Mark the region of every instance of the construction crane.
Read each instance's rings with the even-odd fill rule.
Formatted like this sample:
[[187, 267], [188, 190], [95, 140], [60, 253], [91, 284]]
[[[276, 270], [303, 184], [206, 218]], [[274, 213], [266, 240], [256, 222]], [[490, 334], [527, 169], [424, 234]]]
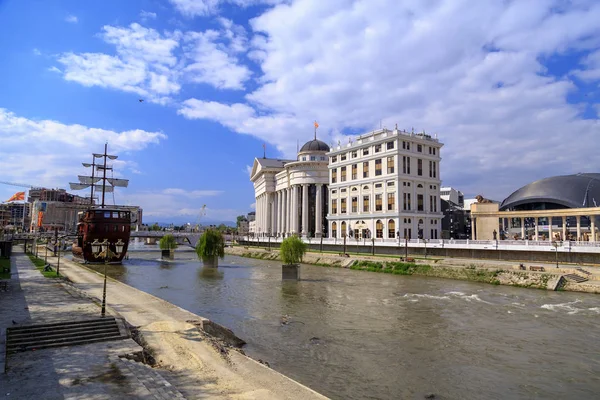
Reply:
[[206, 205], [204, 204], [201, 209], [198, 216], [196, 226], [197, 231], [199, 232], [201, 227], [201, 218], [206, 215]]
[[0, 184], [3, 184], [13, 186], [29, 188], [33, 188], [34, 186], [26, 184], [18, 183], [3, 181], [0, 180]]

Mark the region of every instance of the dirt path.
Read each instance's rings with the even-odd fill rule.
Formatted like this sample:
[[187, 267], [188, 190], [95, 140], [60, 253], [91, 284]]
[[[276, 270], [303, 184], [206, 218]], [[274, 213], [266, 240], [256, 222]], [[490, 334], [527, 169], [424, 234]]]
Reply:
[[[109, 278], [107, 286], [107, 300], [108, 310], [117, 313], [140, 331], [150, 347], [154, 350], [156, 360], [160, 366], [171, 371], [177, 380], [176, 386], [188, 398], [235, 399], [324, 399], [327, 398], [261, 364], [235, 351], [230, 351], [225, 355], [217, 351], [210, 342], [190, 321], [199, 321], [203, 318], [165, 301], [127, 285]], [[60, 271], [72, 281], [74, 286], [91, 296], [99, 299], [102, 295], [103, 276], [76, 263], [61, 259]], [[57, 259], [53, 257], [48, 260], [54, 264]]]

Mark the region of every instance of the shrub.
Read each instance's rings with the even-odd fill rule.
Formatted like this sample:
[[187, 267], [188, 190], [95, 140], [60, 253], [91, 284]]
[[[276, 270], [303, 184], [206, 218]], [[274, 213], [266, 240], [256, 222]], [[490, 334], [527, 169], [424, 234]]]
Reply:
[[307, 248], [306, 244], [302, 240], [295, 236], [291, 236], [283, 240], [281, 244], [280, 250], [280, 254], [283, 262], [287, 265], [296, 264], [302, 261], [302, 258], [306, 252]]
[[159, 246], [161, 250], [166, 250], [175, 249], [179, 246], [178, 245], [175, 238], [172, 234], [167, 234], [161, 238], [159, 242]]
[[223, 258], [225, 254], [224, 247], [225, 249], [225, 242], [222, 233], [215, 229], [207, 229], [200, 238], [198, 243], [196, 247], [196, 252], [199, 258], [203, 260], [207, 258], [218, 257]]

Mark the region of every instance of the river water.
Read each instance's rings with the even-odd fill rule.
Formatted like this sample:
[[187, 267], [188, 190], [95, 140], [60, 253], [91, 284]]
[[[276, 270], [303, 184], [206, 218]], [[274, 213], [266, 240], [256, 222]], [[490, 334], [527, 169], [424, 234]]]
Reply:
[[177, 252], [175, 261], [160, 261], [158, 252], [132, 252], [123, 266], [111, 266], [109, 273], [119, 280], [228, 327], [248, 343], [245, 350], [252, 358], [268, 361], [271, 367], [334, 399], [421, 399], [432, 393], [439, 399], [585, 399], [600, 398], [600, 330], [600, 296], [588, 294], [524, 289], [434, 278], [411, 277], [305, 265], [301, 267], [301, 281], [281, 283], [281, 262], [257, 260], [226, 255], [217, 271], [204, 270], [193, 252]]

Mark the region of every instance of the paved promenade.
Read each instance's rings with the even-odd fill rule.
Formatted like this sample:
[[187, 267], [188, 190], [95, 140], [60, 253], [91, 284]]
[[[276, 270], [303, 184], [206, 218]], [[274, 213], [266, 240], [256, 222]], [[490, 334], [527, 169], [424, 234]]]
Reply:
[[[131, 339], [16, 353], [8, 356], [7, 374], [0, 373], [0, 396], [9, 399], [174, 399], [184, 397], [155, 370], [145, 365], [121, 358], [118, 356], [138, 352], [143, 349]], [[45, 278], [33, 265], [27, 256], [16, 248], [11, 260], [12, 276], [7, 291], [0, 292], [0, 328], [4, 336], [7, 327], [99, 318], [99, 307], [62, 280]], [[3, 368], [5, 360], [2, 352], [0, 364]], [[6, 339], [2, 336], [0, 340], [2, 347]]]
[[[107, 289], [107, 303], [109, 312], [124, 318], [140, 332], [153, 352], [159, 367], [152, 371], [157, 371], [187, 399], [206, 398], [217, 399], [325, 399], [325, 397], [261, 364], [231, 349], [216, 350], [214, 343], [193, 324], [202, 321], [201, 317], [165, 301], [109, 278]], [[18, 285], [24, 287], [20, 306], [14, 306], [5, 312], [3, 305], [0, 312], [10, 314], [1, 318], [4, 327], [11, 322], [11, 315], [18, 312], [19, 322], [38, 322], [35, 318], [61, 307], [49, 305], [50, 300], [34, 299], [36, 289], [28, 287], [30, 281], [41, 287], [53, 287], [65, 296], [60, 301], [57, 294], [53, 294], [55, 302], [62, 306], [65, 313], [98, 317], [100, 308], [86, 299], [72, 300], [78, 290], [96, 299], [101, 299], [103, 276], [92, 270], [75, 263], [61, 259], [60, 274], [68, 277], [76, 291], [69, 293], [59, 285], [42, 276], [22, 253], [14, 256], [16, 266], [19, 271], [18, 281], [11, 282], [11, 287]], [[53, 398], [78, 398], [66, 396], [64, 386], [72, 382], [81, 383], [81, 379], [74, 379], [72, 375], [60, 375], [55, 365], [49, 364], [47, 381], [54, 382], [56, 391], [63, 391]], [[106, 348], [103, 366], [113, 369], [115, 350]], [[115, 391], [107, 387], [103, 393], [98, 389], [100, 397], [79, 397], [84, 398], [115, 398]], [[147, 398], [131, 389], [120, 392], [125, 398]], [[128, 380], [126, 370], [117, 365], [125, 377], [117, 376], [117, 382]], [[9, 294], [19, 300], [18, 290], [11, 290]], [[33, 312], [31, 304], [37, 301], [40, 308]], [[49, 256], [48, 261], [54, 265], [57, 259]], [[92, 377], [105, 376], [94, 370]], [[10, 363], [11, 369], [15, 365], [11, 357]], [[14, 371], [8, 377], [14, 380]], [[4, 384], [0, 380], [0, 386], [4, 389]], [[24, 375], [29, 371], [22, 369]], [[13, 384], [13, 389], [20, 384]], [[44, 289], [53, 293], [51, 289]]]

